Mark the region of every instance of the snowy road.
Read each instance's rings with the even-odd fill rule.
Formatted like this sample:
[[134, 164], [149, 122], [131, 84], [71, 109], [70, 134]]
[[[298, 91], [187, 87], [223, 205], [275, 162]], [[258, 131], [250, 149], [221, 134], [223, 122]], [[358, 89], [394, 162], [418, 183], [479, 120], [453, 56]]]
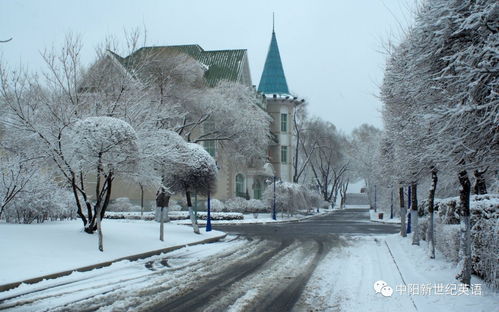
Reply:
[[0, 294], [0, 308], [16, 311], [217, 311], [321, 311], [320, 304], [315, 297], [313, 284], [317, 279], [309, 280], [323, 259], [333, 257], [349, 244], [348, 235], [393, 233], [397, 231], [396, 226], [369, 223], [367, 210], [350, 209], [296, 223], [257, 225], [219, 226], [215, 228], [232, 234], [224, 242], [202, 246], [194, 246], [164, 255], [133, 262], [124, 261], [105, 268], [83, 273], [76, 273], [59, 279], [28, 285]]

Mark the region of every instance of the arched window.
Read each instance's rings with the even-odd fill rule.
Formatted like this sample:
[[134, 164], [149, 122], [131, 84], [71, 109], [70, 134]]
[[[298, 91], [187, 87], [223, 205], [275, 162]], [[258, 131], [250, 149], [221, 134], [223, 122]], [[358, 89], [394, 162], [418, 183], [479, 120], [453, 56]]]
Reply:
[[255, 180], [253, 187], [254, 197], [254, 199], [256, 199], [260, 200], [262, 196], [262, 185], [260, 181], [259, 180]]
[[236, 177], [235, 182], [236, 180], [236, 196], [243, 197], [245, 197], [245, 179], [243, 175], [241, 174], [237, 174]]

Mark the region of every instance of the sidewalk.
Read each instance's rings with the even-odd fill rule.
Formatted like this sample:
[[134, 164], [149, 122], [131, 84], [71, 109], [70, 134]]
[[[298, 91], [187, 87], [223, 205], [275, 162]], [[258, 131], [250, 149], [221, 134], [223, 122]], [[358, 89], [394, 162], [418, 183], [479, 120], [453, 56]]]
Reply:
[[108, 220], [103, 220], [104, 252], [100, 252], [97, 247], [98, 239], [97, 235], [90, 235], [82, 231], [82, 223], [78, 220], [54, 222], [27, 225], [21, 224], [0, 224], [0, 243], [3, 255], [0, 259], [0, 291], [16, 287], [21, 282], [34, 283], [45, 278], [53, 278], [70, 274], [74, 271], [85, 271], [109, 265], [114, 262], [124, 260], [134, 260], [181, 248], [187, 245], [201, 244], [216, 241], [226, 236], [224, 232], [217, 231], [205, 232], [203, 228], [200, 234], [194, 234], [191, 227], [173, 224], [165, 224], [165, 242], [160, 242], [159, 237], [159, 224], [155, 222], [136, 220]]
[[[486, 286], [483, 281], [474, 276], [472, 278], [472, 289], [466, 290], [454, 277], [457, 271], [456, 265], [448, 262], [438, 252], [436, 259], [428, 259], [426, 242], [422, 241], [420, 246], [411, 246], [411, 237], [402, 238], [397, 234], [383, 236], [356, 236], [348, 238], [348, 245], [327, 255], [315, 271], [305, 289], [300, 301], [308, 306], [315, 306], [317, 311], [340, 311], [344, 312], [369, 311], [377, 312], [420, 311], [459, 312], [480, 311], [487, 312], [496, 311], [499, 304], [498, 292]], [[379, 288], [378, 292], [373, 288], [378, 280], [380, 286], [388, 286]]]

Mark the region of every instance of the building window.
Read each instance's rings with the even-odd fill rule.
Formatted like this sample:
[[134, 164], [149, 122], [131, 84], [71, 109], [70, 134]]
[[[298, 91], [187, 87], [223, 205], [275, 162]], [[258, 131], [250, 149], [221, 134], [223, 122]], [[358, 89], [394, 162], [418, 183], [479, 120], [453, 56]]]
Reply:
[[287, 163], [288, 161], [288, 147], [286, 146], [281, 146], [281, 162], [283, 163]]
[[288, 115], [284, 113], [282, 114], [281, 115], [281, 132], [287, 132], [288, 130], [288, 117], [287, 119]]
[[262, 197], [262, 186], [259, 180], [256, 180], [253, 187], [254, 197], [254, 199], [256, 199], [260, 200]]
[[216, 153], [216, 142], [213, 140], [209, 140], [211, 141], [204, 141], [203, 144], [204, 147], [207, 152], [213, 157], [215, 157]]
[[241, 197], [246, 197], [244, 183], [245, 185], [245, 179], [243, 175], [241, 174], [237, 174], [236, 177], [235, 181], [236, 183], [236, 196]]

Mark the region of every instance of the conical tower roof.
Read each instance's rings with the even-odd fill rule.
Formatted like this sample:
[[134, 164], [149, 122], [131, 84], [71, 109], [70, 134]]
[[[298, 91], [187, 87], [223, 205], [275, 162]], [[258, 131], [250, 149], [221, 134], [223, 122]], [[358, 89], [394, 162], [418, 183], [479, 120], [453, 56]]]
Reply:
[[267, 94], [289, 94], [289, 92], [283, 68], [278, 47], [275, 31], [273, 29], [270, 45], [267, 56], [263, 71], [258, 88], [258, 91]]

